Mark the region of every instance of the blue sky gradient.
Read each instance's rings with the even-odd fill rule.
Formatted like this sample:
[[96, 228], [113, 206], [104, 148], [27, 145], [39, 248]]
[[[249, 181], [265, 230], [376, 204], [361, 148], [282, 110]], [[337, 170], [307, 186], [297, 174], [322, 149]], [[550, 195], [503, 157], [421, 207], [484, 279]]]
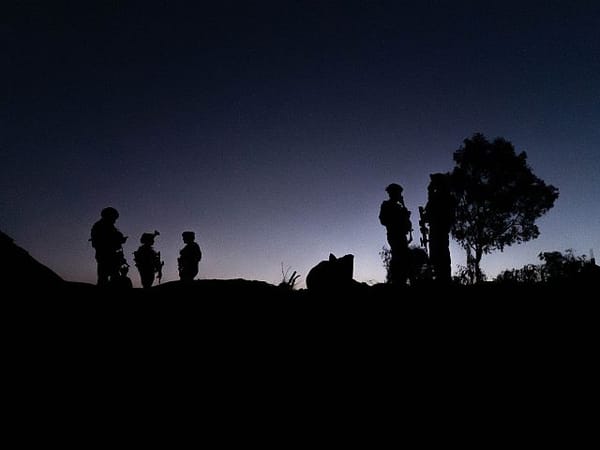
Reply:
[[[161, 231], [155, 246], [165, 258], [165, 280], [177, 280], [176, 262], [183, 230], [194, 230], [205, 257], [200, 264], [200, 278], [246, 278], [278, 283], [289, 266], [305, 277], [311, 267], [332, 254], [355, 254], [355, 279], [381, 283], [386, 277], [379, 253], [387, 238], [377, 216], [388, 183], [402, 184], [416, 230], [419, 206], [425, 204], [429, 173], [453, 169], [452, 153], [474, 132], [510, 140], [518, 152], [525, 151], [535, 174], [561, 191], [554, 208], [539, 221], [541, 238], [484, 257], [482, 267], [489, 275], [537, 261], [538, 252], [572, 248], [579, 254], [600, 253], [600, 5], [594, 2], [430, 2], [417, 7], [411, 2], [224, 2], [217, 7], [199, 2], [131, 2], [86, 2], [81, 6], [60, 2], [9, 2], [8, 15], [0, 22], [4, 63], [0, 117], [0, 227], [35, 257], [68, 280], [95, 282], [95, 256], [87, 238], [103, 206], [115, 206], [121, 215], [117, 225], [129, 238], [124, 250], [131, 265], [142, 232]], [[464, 262], [464, 253], [454, 241], [451, 248], [453, 267]], [[139, 286], [138, 274], [132, 266], [132, 279]]]

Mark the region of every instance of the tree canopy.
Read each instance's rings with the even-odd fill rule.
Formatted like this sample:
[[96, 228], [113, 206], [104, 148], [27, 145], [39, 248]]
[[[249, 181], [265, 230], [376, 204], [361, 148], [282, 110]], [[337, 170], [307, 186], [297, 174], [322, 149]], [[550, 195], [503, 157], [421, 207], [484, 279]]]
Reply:
[[527, 156], [525, 152], [516, 154], [512, 143], [501, 137], [489, 142], [483, 134], [478, 133], [464, 140], [464, 145], [454, 152], [455, 167], [451, 175], [454, 194], [456, 198], [456, 220], [452, 230], [452, 235], [467, 252], [467, 267], [472, 281], [478, 282], [483, 278], [480, 266], [482, 256], [496, 250], [502, 250], [507, 246], [537, 238], [540, 233], [535, 221], [553, 207], [555, 201], [558, 197], [558, 189], [535, 176], [527, 163]]

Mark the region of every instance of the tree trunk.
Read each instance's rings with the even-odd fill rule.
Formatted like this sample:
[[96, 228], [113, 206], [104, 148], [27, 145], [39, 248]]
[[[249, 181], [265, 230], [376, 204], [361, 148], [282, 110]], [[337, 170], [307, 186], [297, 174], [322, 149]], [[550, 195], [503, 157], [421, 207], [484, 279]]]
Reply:
[[480, 266], [480, 262], [482, 258], [483, 252], [481, 247], [476, 247], [475, 252], [474, 267], [475, 265], [475, 283], [479, 283], [483, 281], [483, 275]]
[[466, 248], [467, 258], [467, 269], [468, 283], [472, 285], [473, 284], [475, 283], [475, 263], [472, 251], [471, 246], [467, 246]]

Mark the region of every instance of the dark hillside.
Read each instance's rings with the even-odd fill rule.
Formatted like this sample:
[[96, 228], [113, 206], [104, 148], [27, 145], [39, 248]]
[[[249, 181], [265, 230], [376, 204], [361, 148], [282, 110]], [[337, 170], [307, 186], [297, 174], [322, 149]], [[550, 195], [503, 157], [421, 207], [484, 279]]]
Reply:
[[[146, 289], [102, 289], [92, 284], [64, 281], [53, 271], [36, 260], [4, 233], [0, 232], [0, 247], [2, 255], [0, 270], [2, 286], [9, 287], [8, 293], [14, 298], [20, 298], [22, 292], [37, 291], [43, 294], [43, 299], [93, 300], [124, 301], [123, 305], [136, 301], [174, 301], [198, 304], [250, 305], [258, 309], [265, 307], [272, 301], [290, 301], [294, 303], [318, 302], [321, 310], [329, 308], [341, 311], [340, 307], [351, 308], [359, 303], [363, 309], [366, 300], [396, 304], [399, 309], [405, 311], [430, 309], [433, 313], [450, 312], [454, 314], [500, 314], [507, 309], [518, 307], [521, 313], [533, 308], [541, 313], [544, 309], [558, 301], [565, 306], [576, 302], [588, 303], [596, 296], [599, 280], [597, 270], [586, 278], [586, 282], [560, 285], [536, 284], [485, 283], [473, 286], [452, 285], [441, 287], [426, 284], [400, 288], [385, 284], [368, 285], [354, 281], [348, 284], [319, 290], [294, 290], [262, 281], [239, 279], [216, 279], [196, 280], [190, 283], [172, 281]], [[368, 306], [373, 311], [383, 306]]]
[[3, 286], [10, 286], [11, 288], [24, 289], [51, 287], [57, 288], [62, 286], [64, 282], [59, 276], [47, 267], [36, 260], [25, 250], [14, 243], [14, 240], [0, 230], [0, 280]]

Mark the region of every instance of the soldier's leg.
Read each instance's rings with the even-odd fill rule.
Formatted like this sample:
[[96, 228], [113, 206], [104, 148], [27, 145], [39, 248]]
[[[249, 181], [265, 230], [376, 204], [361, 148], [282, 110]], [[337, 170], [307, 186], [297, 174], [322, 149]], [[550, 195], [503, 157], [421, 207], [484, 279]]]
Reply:
[[105, 286], [108, 284], [109, 280], [109, 271], [106, 262], [101, 259], [97, 259], [97, 285], [100, 286]]
[[143, 287], [146, 288], [150, 288], [154, 282], [155, 276], [153, 270], [152, 272], [148, 271], [148, 272], [141, 273], [141, 282]]

